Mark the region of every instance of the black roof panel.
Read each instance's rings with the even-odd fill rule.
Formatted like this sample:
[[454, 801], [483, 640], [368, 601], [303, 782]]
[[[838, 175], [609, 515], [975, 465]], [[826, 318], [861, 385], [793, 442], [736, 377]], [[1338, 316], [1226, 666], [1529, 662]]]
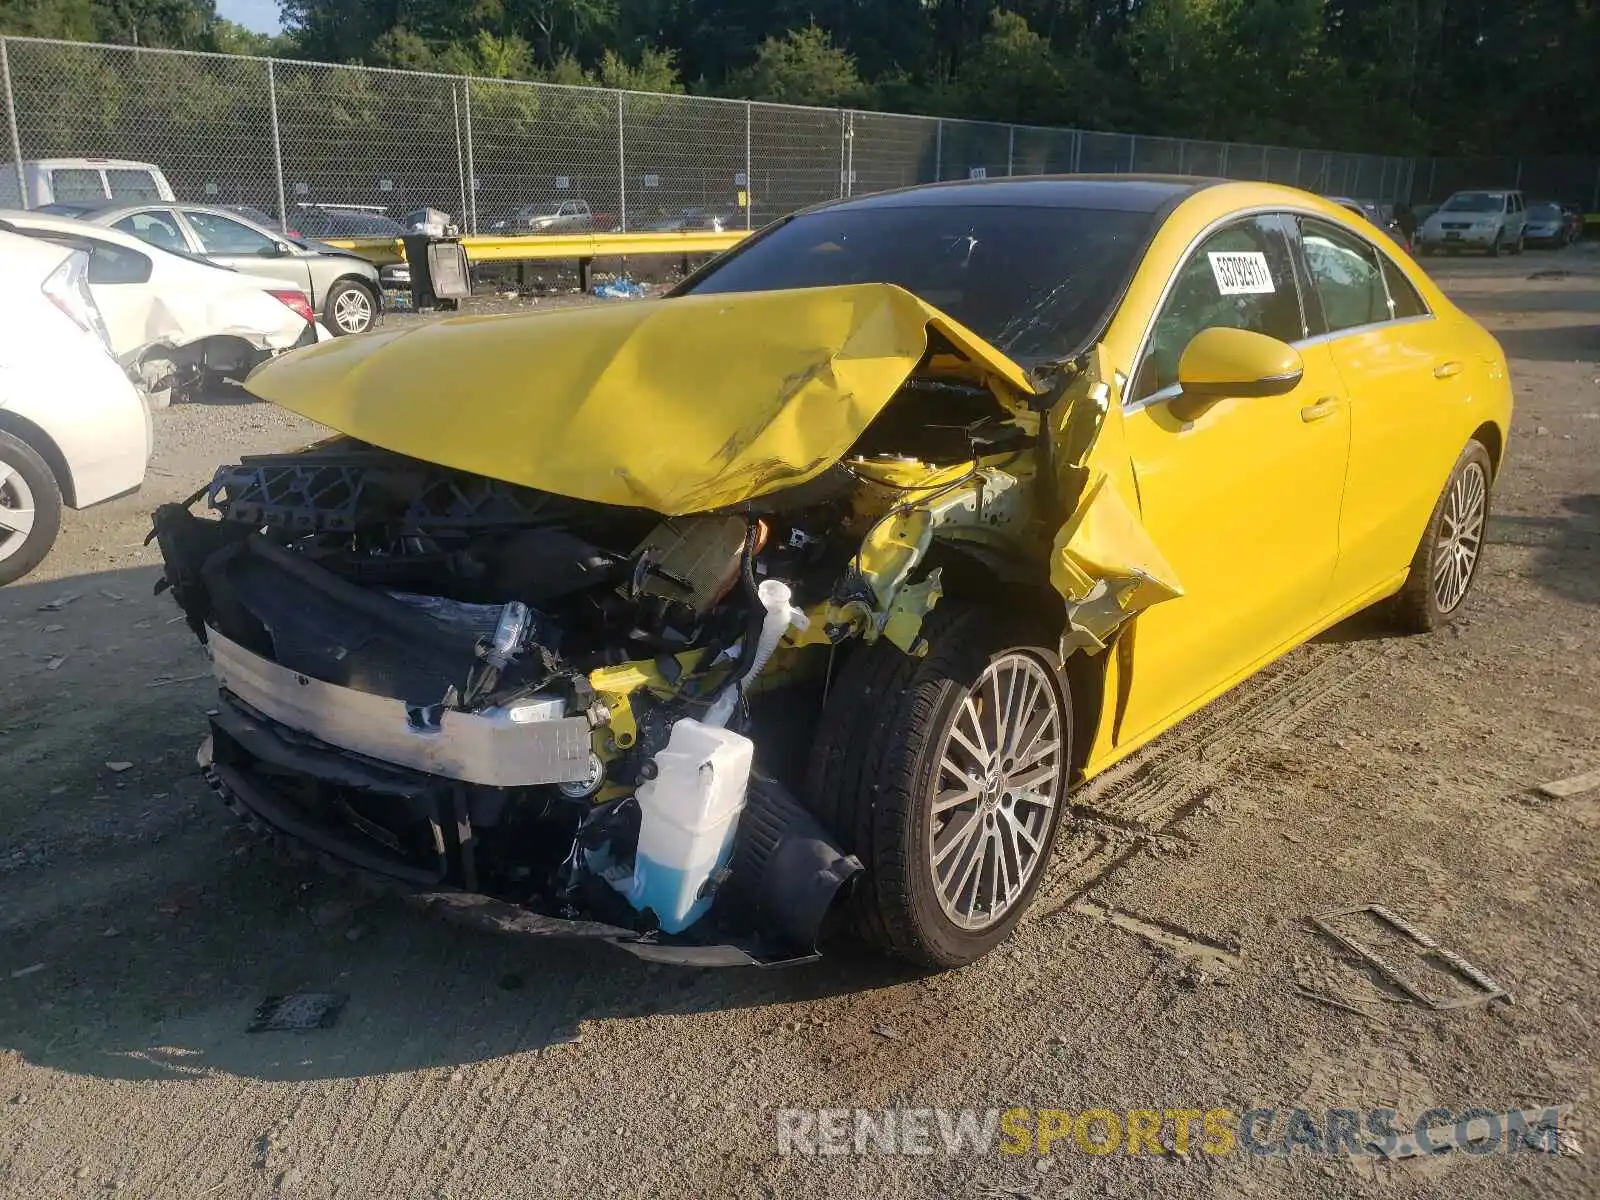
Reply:
[[967, 180], [923, 185], [846, 199], [817, 206], [828, 210], [936, 206], [1010, 206], [1074, 208], [1155, 213], [1202, 189], [1226, 181], [1212, 178], [1162, 175], [1108, 174], [1098, 175], [1013, 176], [982, 180]]

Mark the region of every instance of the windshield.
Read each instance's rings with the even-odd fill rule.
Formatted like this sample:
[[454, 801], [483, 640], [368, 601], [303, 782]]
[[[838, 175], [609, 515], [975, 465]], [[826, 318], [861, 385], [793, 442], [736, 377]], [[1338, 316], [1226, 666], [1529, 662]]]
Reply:
[[1545, 220], [1559, 220], [1562, 216], [1562, 211], [1558, 205], [1553, 203], [1536, 203], [1528, 206], [1527, 215], [1530, 219]]
[[1441, 207], [1441, 211], [1452, 212], [1485, 213], [1497, 213], [1504, 210], [1505, 202], [1505, 194], [1500, 192], [1463, 192], [1451, 196]]
[[1001, 350], [1022, 362], [1069, 355], [1089, 342], [1124, 287], [1148, 239], [1152, 218], [1146, 213], [1052, 207], [935, 204], [824, 210], [799, 216], [734, 252], [683, 290], [695, 293], [740, 292], [875, 282], [895, 283], [960, 321]]

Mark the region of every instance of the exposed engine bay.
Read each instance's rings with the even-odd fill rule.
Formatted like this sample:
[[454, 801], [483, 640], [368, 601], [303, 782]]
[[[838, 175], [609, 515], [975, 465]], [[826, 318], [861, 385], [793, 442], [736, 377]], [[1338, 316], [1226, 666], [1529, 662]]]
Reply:
[[[423, 462], [343, 436], [292, 454], [255, 456], [223, 467], [189, 505], [165, 505], [153, 517], [171, 591], [211, 655], [222, 693], [203, 763], [212, 786], [241, 814], [294, 841], [504, 926], [608, 939], [646, 956], [701, 962], [786, 960], [809, 955], [859, 864], [794, 796], [800, 786], [768, 743], [807, 740], [836, 657], [852, 643], [886, 638], [910, 654], [925, 652], [919, 625], [939, 599], [945, 571], [1025, 570], [1045, 582], [1051, 534], [1032, 502], [1037, 420], [1001, 405], [989, 389], [959, 380], [912, 377], [843, 458], [809, 481], [727, 508], [681, 516], [579, 500]], [[693, 819], [656, 819], [670, 791]], [[760, 735], [763, 704], [776, 710], [780, 734]], [[216, 520], [189, 511], [203, 498]]]

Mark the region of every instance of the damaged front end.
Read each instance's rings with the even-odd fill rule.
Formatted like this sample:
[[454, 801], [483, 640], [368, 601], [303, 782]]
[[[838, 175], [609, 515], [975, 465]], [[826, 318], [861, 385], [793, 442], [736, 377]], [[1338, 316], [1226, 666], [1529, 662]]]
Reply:
[[[805, 752], [838, 655], [877, 639], [923, 654], [922, 620], [940, 600], [946, 562], [973, 573], [1047, 582], [1066, 560], [1050, 551], [1059, 527], [1039, 485], [1041, 422], [1031, 381], [967, 333], [899, 290], [874, 285], [833, 296], [672, 299], [639, 316], [460, 324], [459, 335], [516, 358], [543, 354], [541, 375], [570, 381], [561, 401], [509, 407], [481, 380], [444, 419], [422, 411], [438, 397], [371, 390], [397, 368], [425, 373], [432, 353], [405, 339], [384, 354], [377, 338], [334, 343], [279, 362], [251, 379], [251, 390], [349, 433], [294, 454], [257, 456], [221, 468], [202, 494], [215, 519], [169, 504], [153, 517], [171, 591], [211, 656], [221, 695], [201, 761], [210, 783], [237, 812], [302, 847], [376, 875], [456, 915], [507, 930], [605, 940], [649, 959], [707, 964], [790, 961], [814, 954], [862, 864], [800, 804], [793, 755]], [[698, 319], [750, 318], [768, 343], [768, 377], [732, 368], [681, 380], [679, 395], [652, 393], [617, 365], [681, 346]], [[600, 329], [575, 348], [571, 332], [586, 320]]]

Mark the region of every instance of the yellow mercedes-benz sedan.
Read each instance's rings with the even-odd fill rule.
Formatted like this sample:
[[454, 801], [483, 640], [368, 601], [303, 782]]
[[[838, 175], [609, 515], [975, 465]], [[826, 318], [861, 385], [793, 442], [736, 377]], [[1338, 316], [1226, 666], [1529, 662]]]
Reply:
[[459, 914], [517, 932], [595, 938], [662, 961], [725, 963], [803, 958], [840, 925], [903, 957], [943, 967], [972, 961], [1008, 936], [1037, 891], [1074, 783], [1107, 767], [1324, 628], [1381, 600], [1404, 628], [1430, 630], [1460, 610], [1479, 566], [1492, 487], [1504, 455], [1513, 399], [1503, 352], [1385, 235], [1336, 204], [1276, 185], [1126, 176], [1016, 179], [931, 186], [831, 203], [776, 223], [709, 264], [664, 298], [505, 317], [458, 317], [310, 347], [257, 370], [248, 388], [341, 434], [300, 452], [222, 465], [206, 493], [214, 520], [168, 505], [154, 516], [172, 591], [210, 651], [221, 693], [199, 761], [214, 789], [246, 819]]

